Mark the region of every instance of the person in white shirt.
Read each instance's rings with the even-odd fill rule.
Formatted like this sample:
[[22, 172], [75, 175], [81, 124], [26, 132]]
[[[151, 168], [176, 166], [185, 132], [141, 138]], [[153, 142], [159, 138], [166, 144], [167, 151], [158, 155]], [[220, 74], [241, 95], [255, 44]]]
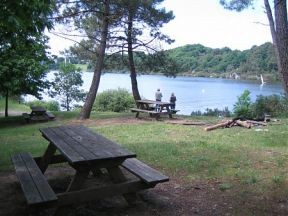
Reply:
[[[155, 94], [155, 97], [156, 101], [161, 101], [163, 96], [159, 88], [158, 88]], [[160, 109], [159, 105], [157, 103], [156, 105], [156, 111], [158, 112]]]

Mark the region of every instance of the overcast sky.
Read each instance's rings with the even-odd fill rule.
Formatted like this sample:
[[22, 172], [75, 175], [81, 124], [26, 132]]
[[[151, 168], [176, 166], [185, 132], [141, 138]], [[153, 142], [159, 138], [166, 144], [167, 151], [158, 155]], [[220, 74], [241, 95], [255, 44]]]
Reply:
[[[219, 0], [165, 0], [163, 6], [168, 10], [172, 10], [175, 16], [175, 19], [165, 25], [162, 31], [172, 37], [176, 42], [169, 46], [163, 47], [166, 49], [172, 48], [189, 44], [194, 44], [198, 43], [208, 47], [215, 48], [230, 47], [228, 48], [242, 50], [249, 49], [254, 45], [260, 45], [268, 41], [271, 42], [271, 37], [266, 15], [263, 8], [262, 0], [256, 0], [256, 4], [255, 9], [251, 9], [238, 13], [239, 12], [225, 10], [219, 3]], [[57, 54], [62, 50], [69, 47], [72, 43], [52, 35], [50, 42], [51, 51], [53, 54]]]

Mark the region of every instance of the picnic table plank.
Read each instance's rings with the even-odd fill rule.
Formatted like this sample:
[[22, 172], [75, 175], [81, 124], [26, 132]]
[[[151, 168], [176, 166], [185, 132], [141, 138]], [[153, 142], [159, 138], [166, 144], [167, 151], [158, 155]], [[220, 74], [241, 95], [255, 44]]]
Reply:
[[[90, 149], [84, 147], [79, 141], [78, 137], [72, 136], [71, 137], [69, 133], [68, 135], [66, 130], [65, 132], [65, 127], [59, 128], [52, 128], [50, 129], [54, 131], [55, 135], [56, 133], [60, 138], [61, 136], [61, 140], [68, 144], [69, 142], [69, 146], [76, 152], [80, 155], [86, 160], [90, 160], [94, 158], [95, 157], [93, 153], [92, 153]], [[81, 138], [80, 141], [82, 141]]]
[[[72, 163], [85, 160], [78, 152], [75, 152], [73, 148], [68, 144], [62, 140], [62, 138], [57, 135], [58, 134], [53, 131], [53, 128], [44, 128], [40, 129], [41, 132], [44, 137], [45, 138], [49, 140], [53, 145], [57, 146], [57, 148], [63, 155], [67, 157], [67, 160]], [[69, 156], [68, 158], [67, 156], [68, 154]]]
[[135, 158], [130, 158], [132, 159], [126, 159], [121, 166], [122, 166], [137, 176], [145, 182], [145, 183], [150, 184], [155, 184], [163, 182], [169, 181], [169, 178], [158, 171], [150, 167], [144, 163]]
[[123, 148], [114, 142], [107, 139], [99, 134], [93, 132], [89, 130], [83, 126], [62, 126], [50, 128], [40, 129], [44, 136], [47, 140], [51, 141], [68, 160], [73, 163], [78, 163], [82, 162], [86, 163], [89, 162], [93, 162], [110, 159], [110, 160], [117, 159], [121, 159], [125, 160], [127, 158], [136, 157], [136, 154], [129, 151]]
[[99, 151], [100, 149], [101, 155], [99, 155], [103, 158], [110, 158], [115, 159], [124, 157], [127, 158], [136, 157], [136, 154], [124, 148], [118, 144], [95, 132], [93, 132], [82, 125], [73, 128], [75, 132], [82, 134], [86, 136], [83, 136], [83, 145], [85, 145], [95, 152]]
[[22, 153], [16, 154], [11, 157], [13, 163], [16, 171], [17, 176], [19, 180], [28, 204], [31, 205], [36, 204], [45, 203], [57, 200], [57, 197], [39, 168], [33, 158], [29, 153], [24, 152]]

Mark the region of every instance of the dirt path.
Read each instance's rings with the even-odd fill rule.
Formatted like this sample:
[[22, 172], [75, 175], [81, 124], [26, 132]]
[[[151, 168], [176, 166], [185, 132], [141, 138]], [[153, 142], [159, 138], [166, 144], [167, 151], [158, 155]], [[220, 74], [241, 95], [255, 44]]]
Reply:
[[[215, 189], [217, 187], [217, 183], [211, 182], [186, 183], [178, 179], [173, 178], [167, 183], [160, 184], [154, 188], [140, 193], [139, 198], [135, 204], [130, 206], [120, 197], [77, 206], [71, 206], [61, 210], [56, 215], [80, 215], [137, 215], [142, 216], [147, 215], [166, 215], [170, 216], [179, 215], [232, 215], [233, 211], [233, 206], [230, 206], [228, 197], [223, 196], [221, 192]], [[1, 173], [0, 180], [1, 184], [0, 185], [0, 207], [1, 211], [0, 215], [7, 216], [13, 215], [17, 216], [24, 215], [29, 215], [28, 211], [25, 207], [25, 200], [24, 198], [16, 177], [14, 173], [8, 172], [10, 173]], [[68, 168], [64, 167], [49, 168], [46, 174], [50, 178], [50, 183], [55, 191], [60, 190], [63, 185], [65, 185], [65, 181], [72, 176], [72, 171]], [[55, 211], [53, 208], [45, 212], [49, 215]], [[57, 178], [57, 184], [51, 180]], [[59, 182], [62, 182], [61, 186]]]

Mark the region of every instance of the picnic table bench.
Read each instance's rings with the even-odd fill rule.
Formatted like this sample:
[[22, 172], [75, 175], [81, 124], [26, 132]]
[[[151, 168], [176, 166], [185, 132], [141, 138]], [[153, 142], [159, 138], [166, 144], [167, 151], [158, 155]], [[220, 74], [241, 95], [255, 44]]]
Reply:
[[[19, 180], [28, 205], [32, 207], [37, 206], [49, 206], [54, 205], [58, 206], [95, 200], [117, 195], [123, 195], [129, 202], [128, 195], [133, 194], [140, 190], [152, 188], [159, 183], [169, 181], [168, 177], [135, 158], [136, 154], [131, 152], [114, 142], [97, 133], [92, 132], [88, 128], [81, 126], [63, 126], [46, 128], [40, 129], [42, 136], [50, 142], [43, 156], [34, 158], [28, 153], [20, 153], [16, 154], [11, 157], [15, 168], [16, 174]], [[49, 184], [44, 174], [49, 164], [63, 163], [64, 161], [76, 171], [65, 192], [59, 193], [55, 193]], [[90, 172], [96, 172], [102, 175], [108, 175], [112, 181], [103, 186], [97, 186], [83, 187]], [[133, 180], [127, 177], [124, 170], [134, 177]], [[106, 169], [107, 172], [102, 173], [101, 169]], [[97, 178], [97, 174], [93, 177]]]
[[47, 112], [46, 109], [40, 106], [31, 106], [31, 110], [32, 110], [30, 114], [26, 113], [24, 113], [22, 114], [27, 123], [29, 123], [31, 121], [44, 121], [53, 120], [55, 117], [55, 115], [50, 112]]
[[17, 176], [20, 182], [21, 186], [26, 198], [28, 205], [34, 205], [53, 202], [57, 200], [57, 197], [39, 168], [32, 156], [26, 152], [16, 154], [11, 157], [16, 171]]
[[[140, 113], [148, 113], [151, 117], [155, 117], [157, 120], [159, 119], [161, 115], [169, 115], [169, 118], [172, 118], [172, 114], [176, 114], [177, 111], [180, 111], [178, 110], [172, 110], [170, 109], [171, 103], [167, 102], [156, 101], [152, 100], [136, 100], [136, 102], [137, 108], [131, 108], [130, 111], [132, 112], [136, 112], [136, 118], [138, 118]], [[159, 109], [157, 110], [151, 106], [154, 106], [155, 104], [155, 107], [159, 107]]]

